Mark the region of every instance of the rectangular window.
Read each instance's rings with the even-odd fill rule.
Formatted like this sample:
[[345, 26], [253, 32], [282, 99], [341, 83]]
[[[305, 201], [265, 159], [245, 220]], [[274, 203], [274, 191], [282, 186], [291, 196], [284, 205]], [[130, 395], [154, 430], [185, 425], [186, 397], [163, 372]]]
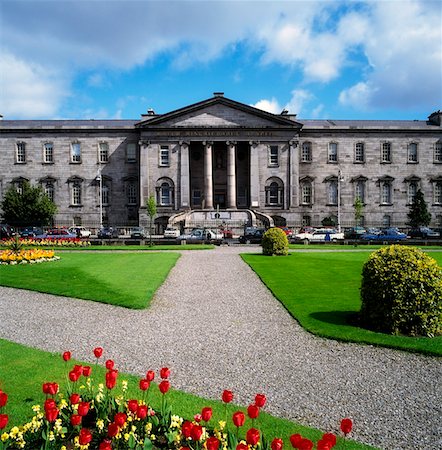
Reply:
[[129, 162], [136, 162], [137, 158], [136, 151], [136, 144], [134, 143], [128, 143], [126, 149], [126, 161]]
[[278, 146], [271, 145], [269, 148], [268, 161], [269, 166], [278, 166], [279, 162], [279, 157]]
[[384, 204], [391, 204], [391, 185], [388, 183], [384, 183], [381, 187], [381, 203]]
[[434, 162], [441, 163], [442, 163], [442, 142], [436, 142], [434, 149]]
[[26, 163], [26, 144], [23, 142], [18, 142], [16, 145], [16, 162], [19, 163]]
[[418, 147], [416, 143], [410, 143], [408, 147], [408, 162], [411, 163], [417, 163], [418, 161]]
[[109, 203], [109, 188], [107, 185], [103, 185], [101, 191], [101, 195], [102, 205], [108, 205]]
[[409, 205], [411, 205], [412, 204], [417, 191], [417, 187], [416, 183], [410, 183], [408, 186], [408, 193], [407, 191], [408, 196], [407, 200]]
[[109, 159], [109, 148], [108, 143], [102, 142], [104, 143], [99, 143], [99, 162], [102, 163], [107, 163]]
[[51, 143], [48, 143], [44, 144], [44, 153], [43, 157], [44, 163], [53, 163], [53, 144]]
[[356, 143], [355, 148], [355, 162], [362, 163], [365, 161], [365, 154], [364, 143]]
[[383, 142], [385, 143], [382, 143], [381, 157], [381, 162], [386, 163], [391, 163], [391, 143], [387, 142]]
[[302, 145], [301, 157], [301, 161], [304, 162], [311, 162], [312, 160], [311, 143], [309, 142], [304, 142]]
[[302, 187], [302, 203], [305, 204], [312, 204], [312, 189], [311, 184], [303, 184]]
[[80, 163], [81, 161], [81, 144], [77, 142], [71, 144], [71, 162], [76, 163]]
[[337, 143], [331, 142], [333, 143], [329, 143], [328, 150], [328, 162], [330, 162], [334, 163], [338, 161], [338, 147]]
[[48, 182], [45, 184], [44, 191], [45, 193], [52, 202], [54, 202], [54, 184], [50, 182]]
[[81, 185], [79, 184], [74, 184], [72, 188], [72, 205], [76, 205], [77, 206], [81, 205]]
[[170, 165], [169, 154], [169, 146], [165, 145], [161, 145], [160, 147], [159, 164], [161, 166], [166, 166], [166, 167]]
[[360, 199], [362, 203], [365, 203], [365, 182], [361, 181], [359, 181], [356, 183], [355, 190], [355, 196], [356, 200], [358, 198]]
[[197, 206], [202, 204], [201, 199], [201, 190], [197, 189], [198, 190], [193, 190], [192, 195], [192, 201], [193, 205]]
[[136, 185], [133, 183], [131, 183], [127, 185], [127, 198], [128, 204], [136, 204], [137, 202], [137, 196]]
[[439, 205], [442, 204], [442, 182], [438, 182], [434, 184], [434, 203]]
[[338, 185], [337, 181], [331, 181], [328, 185], [328, 204], [331, 205], [337, 205], [338, 201]]

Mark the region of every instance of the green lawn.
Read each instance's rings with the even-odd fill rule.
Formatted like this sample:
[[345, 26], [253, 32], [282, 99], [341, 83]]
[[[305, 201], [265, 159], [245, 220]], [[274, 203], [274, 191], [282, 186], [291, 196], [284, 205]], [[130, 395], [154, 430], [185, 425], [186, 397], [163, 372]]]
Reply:
[[[67, 367], [59, 354], [50, 353], [34, 349], [0, 339], [0, 388], [8, 394], [9, 398], [5, 411], [10, 417], [8, 428], [29, 421], [33, 414], [31, 405], [44, 403], [44, 398], [41, 387], [44, 382], [58, 382], [62, 392], [67, 368], [71, 368], [73, 364], [81, 362], [71, 360]], [[173, 413], [190, 419], [205, 406], [211, 406], [214, 410], [214, 418], [211, 423], [220, 420], [224, 420], [224, 405], [219, 401], [208, 400], [196, 396], [172, 389], [168, 394]], [[317, 441], [322, 435], [322, 431], [309, 428], [290, 421], [274, 417], [263, 412], [260, 416], [259, 423], [261, 429], [268, 438], [279, 437], [283, 438], [286, 447], [290, 446], [289, 441], [289, 436], [294, 433], [299, 433], [308, 438]], [[139, 377], [119, 373], [119, 380], [128, 380], [129, 388], [126, 398], [140, 398], [138, 386]], [[154, 385], [148, 401], [155, 409], [160, 407], [160, 392]], [[99, 382], [103, 382], [105, 370], [103, 366], [93, 367], [92, 377]], [[352, 441], [347, 441], [345, 448], [349, 450], [361, 450], [374, 448]], [[247, 406], [229, 405], [228, 410], [228, 418], [240, 408], [244, 411]], [[336, 424], [336, 430], [323, 430], [324, 432], [333, 431], [338, 434], [340, 424]], [[244, 429], [248, 429], [252, 424], [247, 420]], [[219, 397], [226, 386], [220, 386]], [[233, 432], [232, 422], [228, 420], [228, 425]], [[173, 371], [170, 378], [173, 387]], [[146, 371], [152, 368], [146, 366]]]
[[69, 253], [55, 252], [61, 255], [61, 259], [55, 262], [27, 265], [0, 265], [0, 284], [6, 286], [27, 289], [107, 303], [135, 309], [146, 308], [158, 287], [162, 284], [179, 257], [179, 253], [160, 252], [156, 253], [134, 253], [130, 252], [120, 253]]
[[[306, 330], [318, 335], [339, 340], [366, 343], [442, 356], [442, 336], [434, 338], [416, 338], [401, 336], [391, 336], [366, 330], [352, 324], [353, 317], [360, 309], [361, 304], [359, 294], [362, 266], [368, 257], [368, 252], [332, 252], [311, 251], [290, 253], [288, 257], [267, 257], [260, 254], [243, 254], [242, 258], [247, 262], [273, 293]], [[442, 267], [442, 253], [435, 252], [430, 254]]]

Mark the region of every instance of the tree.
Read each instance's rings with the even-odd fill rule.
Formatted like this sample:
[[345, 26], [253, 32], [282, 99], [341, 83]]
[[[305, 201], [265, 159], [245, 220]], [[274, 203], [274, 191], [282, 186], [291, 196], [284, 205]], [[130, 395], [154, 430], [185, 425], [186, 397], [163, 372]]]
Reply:
[[39, 226], [50, 225], [53, 221], [54, 216], [57, 210], [56, 206], [43, 191], [41, 187], [32, 187], [28, 181], [23, 182], [21, 192], [18, 192], [15, 186], [11, 186], [6, 192], [1, 205], [3, 212], [2, 216], [3, 220], [13, 226], [17, 226], [21, 227], [28, 226]]
[[413, 228], [416, 228], [420, 226], [428, 226], [431, 220], [431, 213], [428, 212], [427, 205], [424, 198], [423, 192], [419, 189], [416, 193], [410, 206], [410, 210], [408, 214], [407, 214], [409, 221], [407, 224]]
[[360, 224], [360, 219], [362, 218], [364, 205], [360, 197], [358, 196], [355, 200], [353, 205], [354, 209], [354, 214], [356, 225], [357, 226], [361, 225]]
[[148, 244], [151, 246], [153, 245], [152, 240], [152, 231], [153, 219], [156, 214], [157, 210], [156, 203], [154, 196], [149, 196], [149, 197], [146, 202], [146, 205], [147, 213], [150, 219], [149, 226], [150, 243]]

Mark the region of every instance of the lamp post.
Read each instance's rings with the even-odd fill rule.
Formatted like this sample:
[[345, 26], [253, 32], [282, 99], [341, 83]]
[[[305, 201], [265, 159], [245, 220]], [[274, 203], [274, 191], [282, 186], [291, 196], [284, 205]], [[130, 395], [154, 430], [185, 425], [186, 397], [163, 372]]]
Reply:
[[342, 232], [341, 231], [341, 182], [345, 180], [344, 179], [342, 175], [341, 169], [339, 167], [338, 171], [337, 188], [337, 209], [338, 233]]

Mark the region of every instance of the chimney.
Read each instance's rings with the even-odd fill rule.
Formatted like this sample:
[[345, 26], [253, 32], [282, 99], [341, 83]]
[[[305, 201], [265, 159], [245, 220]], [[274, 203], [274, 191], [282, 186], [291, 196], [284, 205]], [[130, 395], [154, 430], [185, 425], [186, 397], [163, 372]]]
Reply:
[[442, 124], [442, 114], [441, 110], [440, 110], [433, 112], [428, 118], [428, 119], [431, 124], [441, 126]]
[[155, 115], [155, 111], [151, 108], [150, 107], [147, 111], [147, 114], [150, 116]]
[[224, 92], [215, 92], [213, 93], [214, 97], [222, 97], [224, 96]]

